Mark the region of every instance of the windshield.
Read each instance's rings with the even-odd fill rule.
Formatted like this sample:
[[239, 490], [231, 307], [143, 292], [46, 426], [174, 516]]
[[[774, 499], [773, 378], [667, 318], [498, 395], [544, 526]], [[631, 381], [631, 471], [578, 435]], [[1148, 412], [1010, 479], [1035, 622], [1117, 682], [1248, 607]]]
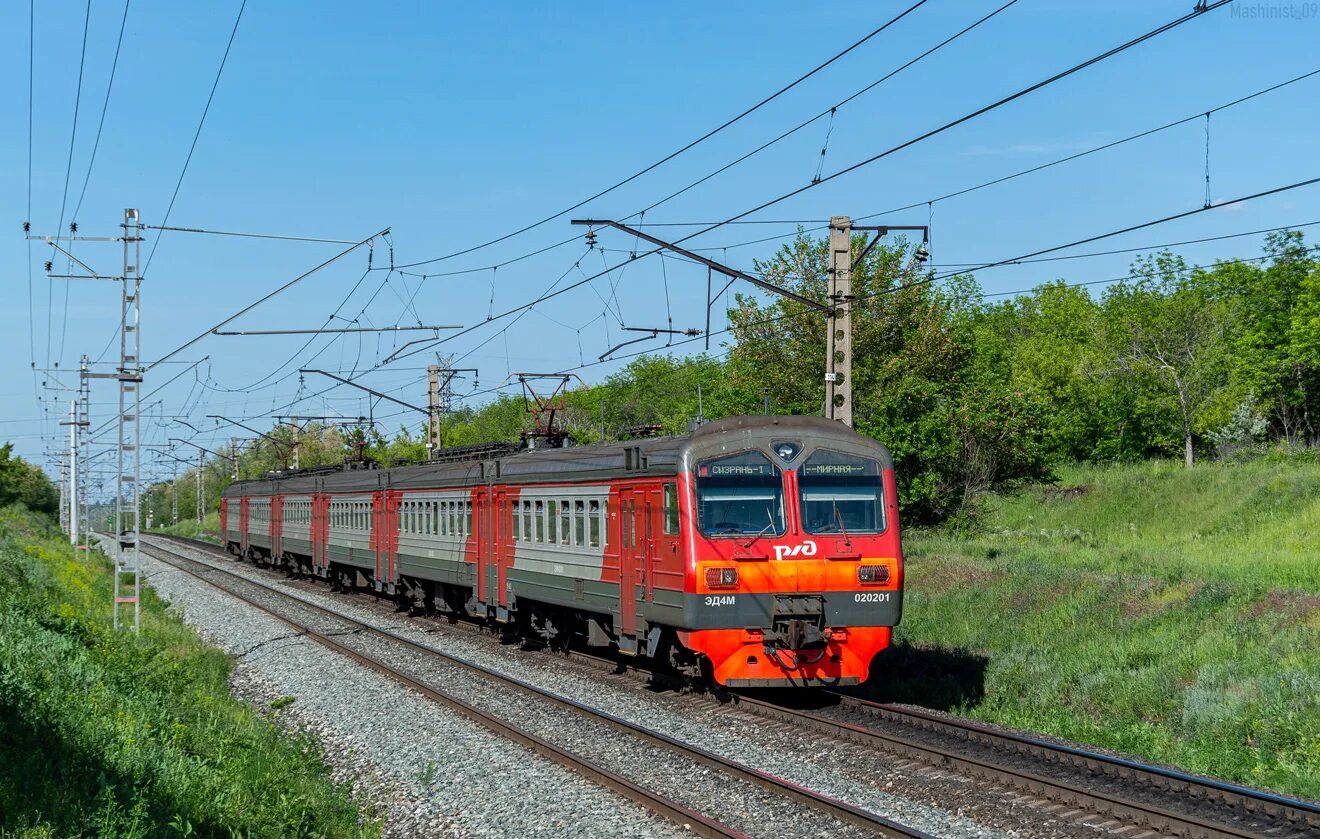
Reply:
[[812, 454], [799, 469], [799, 482], [803, 526], [808, 533], [880, 533], [885, 529], [881, 476], [878, 462], [871, 459], [821, 449]]
[[785, 532], [781, 472], [760, 452], [745, 452], [739, 454], [702, 461], [697, 467], [698, 522], [702, 532], [709, 536], [770, 534], [781, 535]]

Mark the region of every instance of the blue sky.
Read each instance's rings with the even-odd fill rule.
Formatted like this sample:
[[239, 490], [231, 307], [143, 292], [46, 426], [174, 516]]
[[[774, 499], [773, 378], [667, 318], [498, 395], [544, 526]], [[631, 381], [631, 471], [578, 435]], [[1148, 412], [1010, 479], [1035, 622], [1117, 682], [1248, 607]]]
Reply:
[[[911, 4], [783, 3], [565, 5], [249, 1], [169, 224], [356, 240], [389, 226], [397, 264], [462, 250], [556, 212], [664, 156], [777, 89]], [[1320, 67], [1320, 19], [1313, 5], [1237, 2], [991, 113], [750, 217], [755, 220], [825, 220], [832, 214], [864, 215], [937, 197], [1218, 106]], [[1097, 4], [1024, 0], [835, 113], [823, 170], [828, 175], [1189, 12], [1191, 0]], [[0, 435], [38, 462], [67, 410], [67, 395], [39, 387], [77, 378], [32, 372], [30, 362], [76, 370], [78, 356], [114, 359], [119, 290], [112, 283], [51, 284], [41, 270], [50, 248], [24, 241], [18, 223], [28, 215], [28, 3], [0, 6], [0, 197], [11, 234], [0, 238], [0, 261], [9, 291], [3, 313]], [[890, 224], [932, 224], [935, 264], [990, 262], [1198, 207], [1204, 200], [1205, 124], [1194, 122], [985, 190], [884, 217]], [[240, 4], [132, 0], [103, 132], [77, 220], [83, 235], [115, 234], [124, 207], [139, 207], [145, 224], [161, 224]], [[532, 299], [562, 275], [567, 283], [606, 266], [577, 241], [492, 271], [488, 267], [578, 234], [566, 216], [495, 246], [410, 271], [482, 271], [423, 279], [368, 268], [365, 250], [347, 257], [231, 325], [234, 330], [319, 327], [361, 279], [342, 312], [362, 324], [481, 324], [488, 316]], [[512, 318], [482, 326], [440, 347], [481, 372], [457, 392], [488, 391], [513, 371], [562, 369], [591, 361], [633, 326], [704, 326], [705, 270], [679, 261], [650, 258], [536, 307], [501, 334]], [[155, 442], [183, 433], [207, 446], [230, 435], [204, 415], [366, 414], [363, 395], [345, 387], [284, 407], [329, 385], [328, 380], [297, 381], [299, 364], [346, 371], [370, 368], [411, 335], [320, 338], [298, 357], [302, 337], [209, 337], [175, 359], [204, 362], [147, 400], [154, 414], [184, 417], [202, 433], [157, 419], [143, 427]], [[73, 165], [68, 167], [85, 2], [36, 2], [31, 222], [36, 233], [53, 232], [64, 202], [67, 226], [87, 173], [123, 6], [119, 0], [92, 0]], [[931, 0], [888, 30], [725, 132], [571, 215], [624, 218], [849, 95], [1003, 4], [976, 0]], [[167, 233], [160, 241], [143, 290], [143, 355], [153, 360], [336, 252], [340, 246]], [[1211, 195], [1217, 201], [1315, 177], [1319, 75], [1214, 115], [1211, 121]], [[830, 122], [824, 120], [646, 215], [647, 222], [719, 221], [811, 181]], [[1078, 250], [1137, 247], [1320, 220], [1320, 185], [1207, 213]], [[1133, 257], [1129, 254], [979, 272], [987, 293], [1024, 289], [1057, 278], [1078, 282], [1121, 276]], [[742, 269], [771, 254], [777, 243], [723, 248], [794, 230], [793, 223], [726, 226], [689, 242]], [[371, 372], [362, 383], [424, 404], [426, 354]], [[1191, 262], [1259, 255], [1261, 235], [1176, 248]], [[119, 269], [116, 246], [84, 243], [74, 252], [105, 273]], [[113, 416], [114, 386], [98, 381], [93, 391], [93, 424]], [[393, 426], [415, 418], [382, 404], [373, 412]], [[148, 392], [182, 368], [163, 364], [148, 375]], [[622, 234], [601, 232], [605, 249], [633, 248]], [[618, 368], [607, 363], [581, 371], [589, 382]], [[389, 266], [388, 247], [378, 241], [371, 267]]]

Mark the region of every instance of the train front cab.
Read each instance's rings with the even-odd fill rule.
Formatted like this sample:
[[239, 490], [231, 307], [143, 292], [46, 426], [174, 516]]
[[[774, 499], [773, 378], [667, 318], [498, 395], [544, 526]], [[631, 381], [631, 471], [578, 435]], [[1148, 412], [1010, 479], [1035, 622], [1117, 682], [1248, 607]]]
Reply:
[[892, 629], [901, 617], [903, 566], [892, 461], [886, 449], [836, 423], [810, 418], [787, 418], [781, 433], [770, 436], [742, 433], [704, 447], [698, 434], [686, 455], [681, 485], [689, 511], [685, 628], [677, 633], [680, 643], [708, 659], [715, 682], [730, 687], [849, 685], [867, 680], [873, 656], [889, 645]]

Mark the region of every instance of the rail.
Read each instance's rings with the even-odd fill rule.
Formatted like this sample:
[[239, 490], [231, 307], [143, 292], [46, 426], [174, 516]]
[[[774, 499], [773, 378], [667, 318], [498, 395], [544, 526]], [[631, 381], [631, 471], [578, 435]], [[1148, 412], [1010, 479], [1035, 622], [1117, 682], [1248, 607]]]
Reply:
[[[351, 625], [364, 632], [395, 643], [578, 714], [677, 755], [816, 810], [843, 823], [855, 825], [880, 836], [902, 839], [934, 839], [929, 834], [632, 722], [543, 689], [515, 677], [493, 671], [455, 655], [446, 653], [398, 634], [293, 595], [278, 588], [144, 543], [144, 552], [263, 611], [327, 647], [341, 653], [461, 713], [489, 729], [595, 781], [677, 823], [689, 825], [698, 836], [742, 836], [732, 828], [636, 784], [444, 692], [427, 685], [333, 638], [263, 605], [208, 578], [217, 572]], [[205, 572], [193, 571], [188, 565], [200, 565]], [[184, 540], [191, 545], [215, 546]]]

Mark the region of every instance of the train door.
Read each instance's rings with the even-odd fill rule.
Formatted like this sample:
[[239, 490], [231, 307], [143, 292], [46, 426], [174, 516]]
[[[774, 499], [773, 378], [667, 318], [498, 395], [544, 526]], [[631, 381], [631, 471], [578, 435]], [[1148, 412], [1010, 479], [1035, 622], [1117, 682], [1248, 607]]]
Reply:
[[477, 614], [483, 617], [488, 614], [488, 607], [493, 601], [490, 581], [493, 576], [494, 550], [495, 543], [491, 531], [491, 498], [487, 487], [476, 488], [474, 494], [475, 516], [477, 527], [476, 587], [474, 593], [474, 598], [477, 602]]
[[493, 588], [491, 601], [497, 604], [496, 618], [500, 621], [507, 621], [510, 604], [508, 576], [508, 569], [512, 562], [512, 548], [510, 541], [509, 523], [511, 519], [508, 494], [502, 490], [495, 493], [496, 502], [493, 506], [493, 520], [491, 530], [494, 541], [494, 572], [492, 576]]
[[312, 515], [310, 537], [312, 544], [312, 562], [314, 573], [319, 573], [326, 563], [326, 540], [328, 533], [327, 523], [329, 498], [322, 494], [313, 494], [312, 499]]
[[374, 575], [373, 586], [375, 590], [380, 591], [388, 580], [390, 563], [389, 552], [390, 539], [389, 535], [390, 521], [388, 491], [379, 491], [372, 494], [371, 530], [369, 536], [369, 549], [374, 553]]
[[[636, 653], [635, 637], [637, 630], [637, 585], [643, 576], [646, 565], [646, 555], [645, 492], [631, 489], [620, 489], [619, 494], [620, 517], [621, 527], [619, 573], [619, 644], [621, 652]], [[633, 639], [630, 643], [625, 640], [623, 635]]]
[[373, 534], [376, 540], [376, 590], [385, 590], [392, 594], [395, 578], [395, 563], [398, 541], [400, 492], [382, 491], [373, 495], [373, 509], [376, 513], [374, 520]]
[[277, 563], [282, 553], [283, 507], [284, 498], [281, 494], [271, 497], [271, 510], [269, 526], [270, 527], [271, 561]]
[[645, 559], [641, 582], [644, 589], [644, 600], [651, 603], [654, 598], [654, 584], [659, 570], [658, 565], [661, 561], [660, 549], [663, 530], [663, 498], [661, 488], [647, 488], [644, 492], [645, 498], [643, 515], [644, 519], [644, 539]]
[[249, 531], [250, 513], [249, 500], [246, 496], [240, 499], [240, 556], [246, 556], [249, 548]]

